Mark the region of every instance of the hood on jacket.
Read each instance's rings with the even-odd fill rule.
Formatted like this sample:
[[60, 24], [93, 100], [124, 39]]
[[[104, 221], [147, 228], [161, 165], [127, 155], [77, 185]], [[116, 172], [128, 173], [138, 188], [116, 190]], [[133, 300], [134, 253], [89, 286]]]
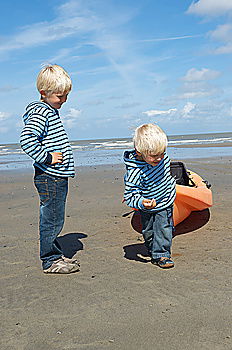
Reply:
[[137, 155], [135, 150], [130, 150], [132, 151], [125, 151], [124, 154], [124, 162], [127, 168], [131, 167], [138, 168], [142, 168], [149, 165], [149, 164], [142, 160], [138, 160]]
[[[135, 150], [131, 150], [129, 151], [125, 151], [124, 154], [124, 162], [126, 166], [127, 169], [132, 168], [140, 168], [140, 169], [145, 167], [148, 168], [152, 167], [153, 169], [153, 165], [151, 165], [145, 161], [143, 160], [139, 160]], [[165, 157], [161, 160], [157, 166], [158, 167], [163, 166], [166, 155], [167, 156], [165, 152]]]
[[32, 114], [36, 111], [39, 114], [41, 110], [41, 108], [47, 108], [54, 112], [54, 109], [52, 107], [45, 103], [40, 101], [33, 101], [35, 102], [31, 102], [26, 108], [26, 111], [24, 115], [23, 116], [23, 120], [25, 124], [26, 124], [31, 115]]

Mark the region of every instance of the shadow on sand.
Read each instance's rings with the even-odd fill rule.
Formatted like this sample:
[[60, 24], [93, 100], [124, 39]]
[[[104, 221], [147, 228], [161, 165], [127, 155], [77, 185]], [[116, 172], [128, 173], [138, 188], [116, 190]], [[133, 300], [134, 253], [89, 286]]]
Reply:
[[70, 233], [66, 234], [57, 238], [57, 240], [61, 247], [64, 254], [67, 258], [72, 258], [78, 251], [83, 250], [83, 244], [80, 239], [86, 238], [87, 236], [87, 234], [83, 233]]
[[134, 260], [139, 262], [146, 263], [150, 262], [150, 258], [146, 247], [143, 242], [138, 244], [128, 245], [123, 247], [124, 253], [124, 257], [129, 260]]
[[174, 237], [178, 235], [189, 233], [201, 228], [202, 227], [209, 221], [210, 217], [210, 213], [209, 209], [204, 209], [206, 210], [192, 212], [189, 217], [188, 217], [182, 222], [175, 227], [175, 230], [173, 235]]
[[[175, 229], [174, 236], [178, 236], [177, 235], [189, 233], [198, 229], [202, 227], [209, 221], [210, 217], [210, 213], [209, 209], [204, 209], [206, 210], [192, 212], [186, 219], [175, 227]], [[132, 227], [136, 232], [141, 233], [142, 231], [141, 219], [140, 215], [138, 211], [134, 211], [134, 212], [131, 219], [131, 223]], [[126, 214], [123, 215], [126, 216]]]
[[[178, 235], [190, 233], [202, 227], [209, 221], [210, 217], [210, 213], [209, 208], [201, 211], [192, 212], [189, 217], [175, 227], [175, 231], [173, 233], [173, 238]], [[150, 261], [147, 249], [143, 243], [129, 245], [123, 247], [125, 253], [124, 257], [128, 259], [146, 263]], [[134, 211], [131, 219], [131, 223], [132, 227], [136, 232], [141, 233], [142, 229], [141, 220], [139, 212]], [[132, 212], [123, 215], [124, 218], [132, 213]]]

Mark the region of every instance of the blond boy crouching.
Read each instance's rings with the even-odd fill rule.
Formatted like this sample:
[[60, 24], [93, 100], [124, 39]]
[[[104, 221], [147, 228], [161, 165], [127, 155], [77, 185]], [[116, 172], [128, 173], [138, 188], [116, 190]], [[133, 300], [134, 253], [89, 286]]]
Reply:
[[145, 124], [138, 127], [135, 131], [134, 138], [134, 150], [124, 152], [124, 161], [126, 166], [124, 199], [128, 206], [139, 210], [141, 215], [142, 227], [142, 232], [152, 263], [162, 268], [169, 268], [174, 267], [174, 263], [171, 257], [171, 251], [173, 228], [173, 205], [176, 193], [175, 186], [175, 181], [170, 172], [170, 160], [166, 152], [167, 144], [167, 136], [159, 126], [152, 124]]

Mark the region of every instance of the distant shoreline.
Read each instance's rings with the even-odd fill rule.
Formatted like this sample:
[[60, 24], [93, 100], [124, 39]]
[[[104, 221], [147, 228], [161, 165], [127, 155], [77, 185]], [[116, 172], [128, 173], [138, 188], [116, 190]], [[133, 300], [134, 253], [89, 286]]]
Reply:
[[[224, 163], [232, 161], [232, 154], [231, 156], [227, 156], [223, 155], [224, 156], [217, 156], [216, 158], [212, 157], [205, 157], [195, 158], [190, 156], [183, 159], [175, 158], [176, 157], [171, 157], [171, 161], [177, 161], [177, 160], [182, 162], [187, 166], [189, 166], [200, 163], [206, 163], [209, 165], [214, 163], [215, 159], [217, 159], [217, 163], [223, 164]], [[111, 171], [119, 170], [123, 170], [124, 168], [124, 164], [122, 161], [121, 163], [111, 164], [84, 165], [80, 165], [76, 164], [75, 168], [76, 176], [77, 178], [79, 173], [83, 173], [91, 171], [93, 169], [104, 170], [110, 171], [111, 168], [113, 170]], [[16, 168], [4, 169], [0, 170], [1, 175], [5, 177], [10, 176], [20, 177], [23, 176], [23, 177], [29, 175], [33, 176], [34, 172], [34, 168], [32, 164], [31, 166], [22, 168]], [[0, 178], [0, 183], [2, 182]]]
[[178, 145], [169, 145], [168, 143], [168, 147], [177, 148], [198, 148], [215, 147], [232, 147], [232, 143], [228, 143], [230, 142], [226, 143], [214, 143], [198, 144], [190, 144], [186, 145], [188, 144]]
[[[115, 142], [108, 142], [108, 141], [101, 143], [88, 143], [72, 145], [75, 165], [79, 168], [87, 166], [91, 166], [123, 164], [123, 154], [125, 150], [132, 149], [133, 145], [132, 141], [123, 143], [119, 140], [115, 140]], [[224, 138], [224, 142], [217, 142], [222, 139], [208, 140], [203, 139], [201, 140], [188, 140], [186, 144], [184, 140], [171, 141], [168, 145], [167, 151], [171, 159], [175, 160], [183, 161], [186, 159], [200, 159], [220, 157], [232, 157], [232, 136], [228, 140]], [[33, 161], [18, 147], [7, 148], [9, 149], [1, 149], [0, 156], [0, 172], [4, 171], [17, 171], [21, 173], [26, 169], [32, 168]]]

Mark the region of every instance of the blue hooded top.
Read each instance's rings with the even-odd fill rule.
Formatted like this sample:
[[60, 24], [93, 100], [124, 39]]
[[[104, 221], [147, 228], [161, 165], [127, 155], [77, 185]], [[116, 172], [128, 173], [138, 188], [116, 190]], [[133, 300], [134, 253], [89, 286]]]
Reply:
[[[37, 102], [37, 101], [29, 104], [26, 109], [26, 112], [23, 116], [24, 123], [25, 125], [21, 133], [20, 142], [23, 151], [31, 157], [35, 161], [33, 165], [46, 173], [54, 176], [69, 177], [74, 177], [75, 173], [74, 168], [74, 163], [72, 150], [57, 109], [52, 108], [51, 106], [43, 102]], [[63, 163], [51, 164], [52, 152], [61, 152], [63, 156]]]
[[[158, 165], [154, 166], [151, 165], [142, 160], [138, 160], [135, 150], [124, 152], [124, 161], [127, 171], [124, 178], [125, 186], [124, 199], [128, 206], [145, 211], [152, 212], [158, 211], [166, 208], [172, 205], [176, 197], [175, 179], [171, 176], [170, 167], [170, 160], [166, 152], [164, 154], [164, 158], [160, 161]], [[152, 209], [146, 209], [142, 203], [144, 199], [156, 199], [156, 207]]]

